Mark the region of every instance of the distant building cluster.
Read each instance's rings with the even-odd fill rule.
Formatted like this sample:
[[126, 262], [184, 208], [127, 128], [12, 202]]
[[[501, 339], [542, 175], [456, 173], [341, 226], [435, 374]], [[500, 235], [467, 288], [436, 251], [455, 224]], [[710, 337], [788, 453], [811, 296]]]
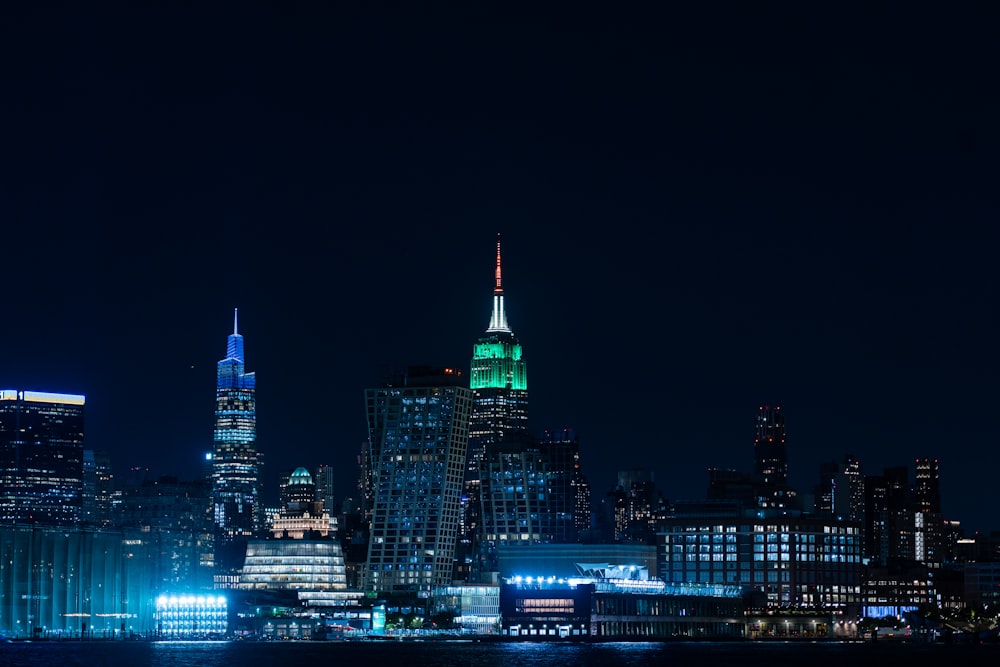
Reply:
[[85, 443], [84, 396], [15, 389], [0, 392], [0, 635], [22, 637], [341, 637], [345, 634], [444, 630], [525, 639], [771, 638], [852, 636], [862, 618], [903, 618], [920, 608], [961, 609], [1000, 604], [1000, 536], [964, 536], [959, 523], [942, 515], [938, 460], [927, 458], [872, 474], [851, 454], [819, 466], [815, 486], [805, 494], [790, 486], [785, 414], [778, 406], [758, 406], [753, 432], [754, 470], [709, 469], [702, 499], [667, 500], [648, 469], [620, 469], [615, 487], [596, 494], [588, 482], [573, 429], [531, 431], [528, 418], [528, 384], [524, 349], [507, 322], [498, 239], [490, 321], [483, 336], [474, 342], [469, 370], [411, 365], [364, 391], [368, 436], [358, 452], [356, 488], [345, 494], [334, 488], [335, 467], [283, 465], [279, 507], [264, 507], [261, 482], [264, 459], [256, 444], [256, 374], [247, 371], [236, 315], [223, 359], [218, 362], [213, 443], [199, 479], [152, 478], [145, 469], [115, 470], [107, 454]]

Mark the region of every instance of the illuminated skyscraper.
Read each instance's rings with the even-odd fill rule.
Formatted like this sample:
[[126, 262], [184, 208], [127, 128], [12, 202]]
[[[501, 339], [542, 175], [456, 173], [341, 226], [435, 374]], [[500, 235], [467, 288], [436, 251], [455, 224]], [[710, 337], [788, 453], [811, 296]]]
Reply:
[[81, 522], [86, 525], [99, 526], [109, 526], [113, 520], [113, 510], [116, 498], [114, 479], [110, 457], [107, 452], [98, 450], [85, 449], [83, 453], [83, 492]]
[[578, 471], [579, 445], [570, 431], [547, 431], [540, 441], [526, 435], [522, 437], [508, 436], [502, 444], [489, 444], [480, 472], [481, 482], [482, 530], [485, 546], [485, 572], [495, 571], [496, 550], [509, 546], [524, 546], [536, 544], [562, 544], [575, 542], [577, 538], [575, 517], [577, 488], [573, 485]]
[[82, 520], [85, 396], [10, 389], [0, 391], [0, 523], [32, 523], [52, 525], [76, 525]]
[[429, 591], [432, 586], [451, 585], [456, 552], [457, 530], [460, 523], [463, 474], [469, 438], [468, 427], [473, 396], [460, 372], [451, 368], [410, 367], [405, 374], [388, 380], [382, 387], [365, 390], [374, 496], [365, 588], [372, 591]]
[[[526, 439], [528, 427], [527, 406], [528, 398], [526, 368], [521, 344], [508, 325], [502, 287], [501, 248], [498, 234], [496, 250], [495, 283], [493, 292], [492, 313], [484, 336], [475, 343], [471, 362], [470, 387], [474, 393], [470, 432], [469, 450], [466, 467], [463, 516], [462, 557], [474, 572], [473, 555], [486, 547], [477, 543], [482, 532], [480, 481], [481, 468], [487, 449], [512, 438], [521, 441]], [[471, 572], [461, 571], [456, 575], [462, 579], [475, 575]]]
[[216, 529], [216, 572], [223, 577], [231, 576], [241, 567], [247, 540], [263, 526], [259, 494], [260, 469], [263, 461], [256, 447], [255, 374], [245, 372], [243, 338], [238, 332], [237, 314], [234, 310], [234, 332], [228, 337], [227, 356], [217, 363], [217, 383], [212, 471], [214, 518]]
[[527, 431], [527, 405], [528, 401], [526, 367], [520, 342], [514, 335], [507, 322], [501, 276], [501, 248], [498, 237], [492, 311], [486, 334], [474, 345], [470, 376], [470, 387], [474, 393], [473, 415], [470, 425], [470, 443], [467, 479], [475, 480], [478, 476], [478, 469], [488, 445], [502, 442], [507, 436]]
[[755, 461], [755, 473], [765, 485], [783, 486], [787, 481], [788, 468], [785, 438], [785, 421], [779, 407], [771, 408], [763, 405], [759, 410], [756, 422], [756, 432], [754, 449]]

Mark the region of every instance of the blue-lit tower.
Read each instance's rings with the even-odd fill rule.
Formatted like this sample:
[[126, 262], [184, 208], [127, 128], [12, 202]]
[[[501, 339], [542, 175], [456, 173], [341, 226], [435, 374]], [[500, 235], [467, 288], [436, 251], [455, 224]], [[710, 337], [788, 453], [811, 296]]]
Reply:
[[235, 581], [235, 576], [242, 566], [247, 540], [261, 529], [263, 516], [259, 494], [262, 458], [256, 447], [255, 374], [245, 372], [243, 337], [238, 332], [237, 312], [235, 310], [233, 332], [228, 338], [226, 357], [218, 362], [214, 439], [212, 458], [212, 476], [215, 535], [215, 565], [217, 586], [224, 587]]

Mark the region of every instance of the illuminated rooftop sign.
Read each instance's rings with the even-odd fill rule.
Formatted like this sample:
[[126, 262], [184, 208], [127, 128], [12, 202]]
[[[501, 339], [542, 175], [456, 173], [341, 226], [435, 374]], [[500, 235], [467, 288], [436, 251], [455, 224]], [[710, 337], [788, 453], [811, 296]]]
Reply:
[[0, 400], [10, 401], [13, 400], [22, 400], [32, 402], [60, 404], [85, 405], [85, 396], [81, 395], [55, 393], [49, 392], [25, 391], [20, 391], [12, 389], [0, 390]]

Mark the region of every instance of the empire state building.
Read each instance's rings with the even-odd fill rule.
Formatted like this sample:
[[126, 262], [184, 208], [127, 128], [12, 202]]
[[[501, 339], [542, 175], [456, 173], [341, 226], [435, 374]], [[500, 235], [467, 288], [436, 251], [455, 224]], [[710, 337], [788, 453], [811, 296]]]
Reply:
[[470, 387], [475, 393], [470, 429], [470, 442], [468, 472], [474, 477], [488, 445], [501, 443], [508, 436], [527, 431], [527, 405], [528, 399], [526, 369], [522, 347], [508, 324], [505, 308], [505, 297], [502, 283], [501, 245], [498, 237], [496, 249], [495, 284], [493, 292], [491, 317], [484, 336], [475, 343], [471, 362]]
[[234, 575], [242, 566], [247, 541], [260, 527], [261, 509], [259, 495], [259, 482], [262, 459], [256, 447], [255, 373], [245, 371], [243, 338], [238, 332], [237, 314], [234, 310], [233, 333], [228, 337], [226, 357], [218, 362], [214, 438], [212, 457], [213, 505], [215, 530], [215, 570], [224, 579], [216, 580], [224, 585], [225, 577]]
[[526, 367], [521, 344], [512, 331], [507, 320], [502, 279], [501, 246], [498, 234], [491, 317], [484, 336], [480, 337], [474, 345], [470, 369], [470, 387], [474, 393], [469, 432], [469, 444], [465, 480], [463, 526], [459, 555], [467, 560], [459, 565], [458, 579], [474, 578], [482, 565], [482, 550], [489, 547], [480, 543], [482, 525], [481, 484], [481, 471], [488, 449], [514, 438], [529, 438], [527, 410], [528, 397]]

